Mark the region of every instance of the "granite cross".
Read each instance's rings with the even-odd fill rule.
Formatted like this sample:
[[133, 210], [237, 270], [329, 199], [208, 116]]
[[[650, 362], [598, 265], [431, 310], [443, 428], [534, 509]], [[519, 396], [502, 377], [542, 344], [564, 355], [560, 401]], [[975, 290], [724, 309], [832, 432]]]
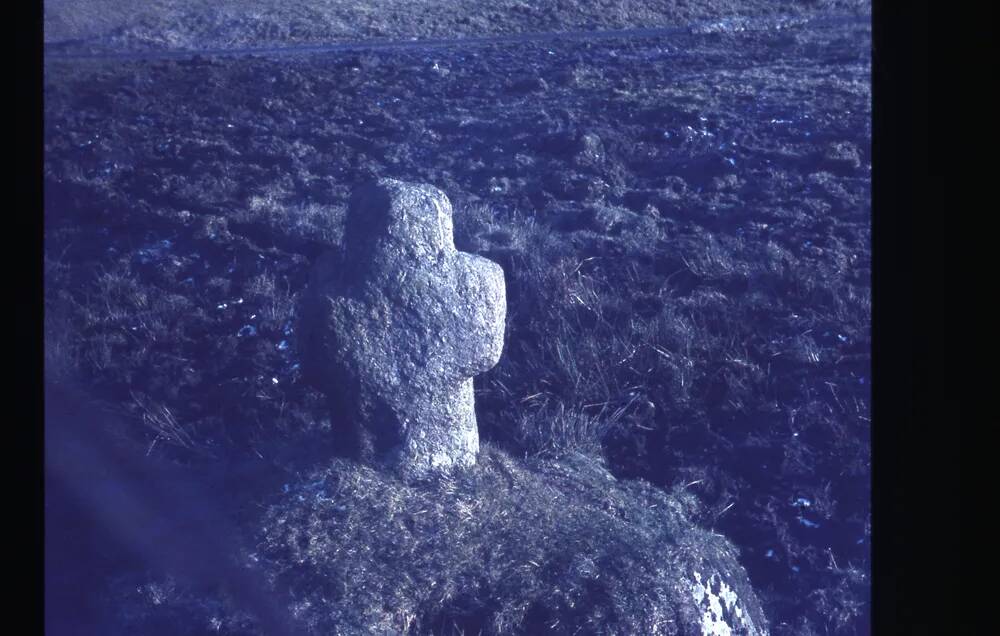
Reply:
[[382, 179], [358, 189], [351, 198], [345, 228], [345, 247], [340, 257], [331, 252], [318, 259], [300, 309], [300, 329], [304, 372], [311, 382], [327, 395], [334, 419], [339, 425], [346, 449], [364, 460], [383, 462], [411, 476], [475, 464], [479, 443], [473, 396], [473, 377], [498, 363], [503, 343], [506, 307], [504, 275], [500, 265], [481, 257], [456, 250], [453, 239], [452, 207], [444, 193], [432, 187]]

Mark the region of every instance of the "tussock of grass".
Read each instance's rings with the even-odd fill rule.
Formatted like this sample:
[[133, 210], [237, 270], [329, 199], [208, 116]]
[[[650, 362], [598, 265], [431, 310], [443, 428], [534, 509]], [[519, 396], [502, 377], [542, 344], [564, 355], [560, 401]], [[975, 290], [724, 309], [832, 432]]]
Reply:
[[[562, 403], [555, 407], [544, 401], [537, 409], [526, 412], [519, 422], [516, 434], [518, 443], [527, 453], [548, 456], [563, 456], [569, 453], [578, 453], [598, 457], [602, 456], [602, 442], [615, 422], [614, 416], [589, 415], [579, 411], [568, 411]], [[530, 402], [538, 396], [530, 396], [524, 400]]]

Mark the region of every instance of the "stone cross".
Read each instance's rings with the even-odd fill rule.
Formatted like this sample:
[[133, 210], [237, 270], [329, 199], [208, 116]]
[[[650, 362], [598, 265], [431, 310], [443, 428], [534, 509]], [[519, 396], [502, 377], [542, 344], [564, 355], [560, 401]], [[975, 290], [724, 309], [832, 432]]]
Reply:
[[473, 376], [491, 369], [499, 360], [503, 343], [506, 308], [503, 268], [488, 259], [455, 250], [451, 206], [447, 197], [436, 188], [382, 178], [355, 191], [348, 207], [342, 256], [329, 253], [317, 260], [299, 310], [303, 370], [308, 380], [326, 394], [348, 452], [365, 460], [384, 463], [410, 476], [475, 464], [479, 443], [473, 396]]

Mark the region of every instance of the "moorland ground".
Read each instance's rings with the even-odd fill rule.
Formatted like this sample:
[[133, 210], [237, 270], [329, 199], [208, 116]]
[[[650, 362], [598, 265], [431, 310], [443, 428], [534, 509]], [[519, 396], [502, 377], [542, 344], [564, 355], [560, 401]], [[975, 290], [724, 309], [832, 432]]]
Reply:
[[698, 22], [781, 16], [810, 16], [819, 13], [869, 13], [870, 0], [545, 0], [531, 3], [524, 0], [495, 0], [486, 4], [472, 0], [256, 0], [250, 5], [240, 0], [86, 0], [49, 0], [44, 7], [44, 42], [63, 51], [101, 50], [105, 51], [253, 47], [287, 45], [320, 44], [344, 40], [377, 39], [446, 38], [545, 31], [587, 30], [686, 25]]
[[50, 380], [72, 381], [123, 413], [144, 453], [184, 465], [238, 464], [246, 477], [224, 486], [240, 501], [264, 496], [283, 478], [324, 460], [329, 422], [322, 398], [299, 381], [294, 308], [312, 261], [325, 249], [339, 249], [345, 205], [351, 188], [374, 175], [433, 183], [455, 203], [456, 243], [503, 265], [507, 279], [509, 308], [505, 350], [499, 366], [475, 380], [480, 429], [485, 441], [509, 455], [555, 457], [577, 452], [597, 457], [620, 479], [640, 479], [667, 490], [683, 485], [703, 501], [700, 522], [735, 541], [777, 634], [866, 633], [869, 559], [870, 28], [863, 20], [838, 24], [596, 41], [559, 41], [268, 58], [49, 62], [45, 79], [45, 148], [46, 364]]

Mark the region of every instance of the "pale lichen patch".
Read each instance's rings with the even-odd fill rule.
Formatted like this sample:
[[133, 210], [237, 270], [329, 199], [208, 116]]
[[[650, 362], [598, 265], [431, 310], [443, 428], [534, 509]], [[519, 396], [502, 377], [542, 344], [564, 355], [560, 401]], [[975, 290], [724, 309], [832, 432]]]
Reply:
[[755, 634], [759, 633], [739, 604], [739, 598], [735, 591], [724, 581], [717, 574], [713, 574], [703, 581], [702, 573], [694, 572], [691, 593], [696, 605], [701, 613], [701, 636], [733, 636], [737, 634]]

